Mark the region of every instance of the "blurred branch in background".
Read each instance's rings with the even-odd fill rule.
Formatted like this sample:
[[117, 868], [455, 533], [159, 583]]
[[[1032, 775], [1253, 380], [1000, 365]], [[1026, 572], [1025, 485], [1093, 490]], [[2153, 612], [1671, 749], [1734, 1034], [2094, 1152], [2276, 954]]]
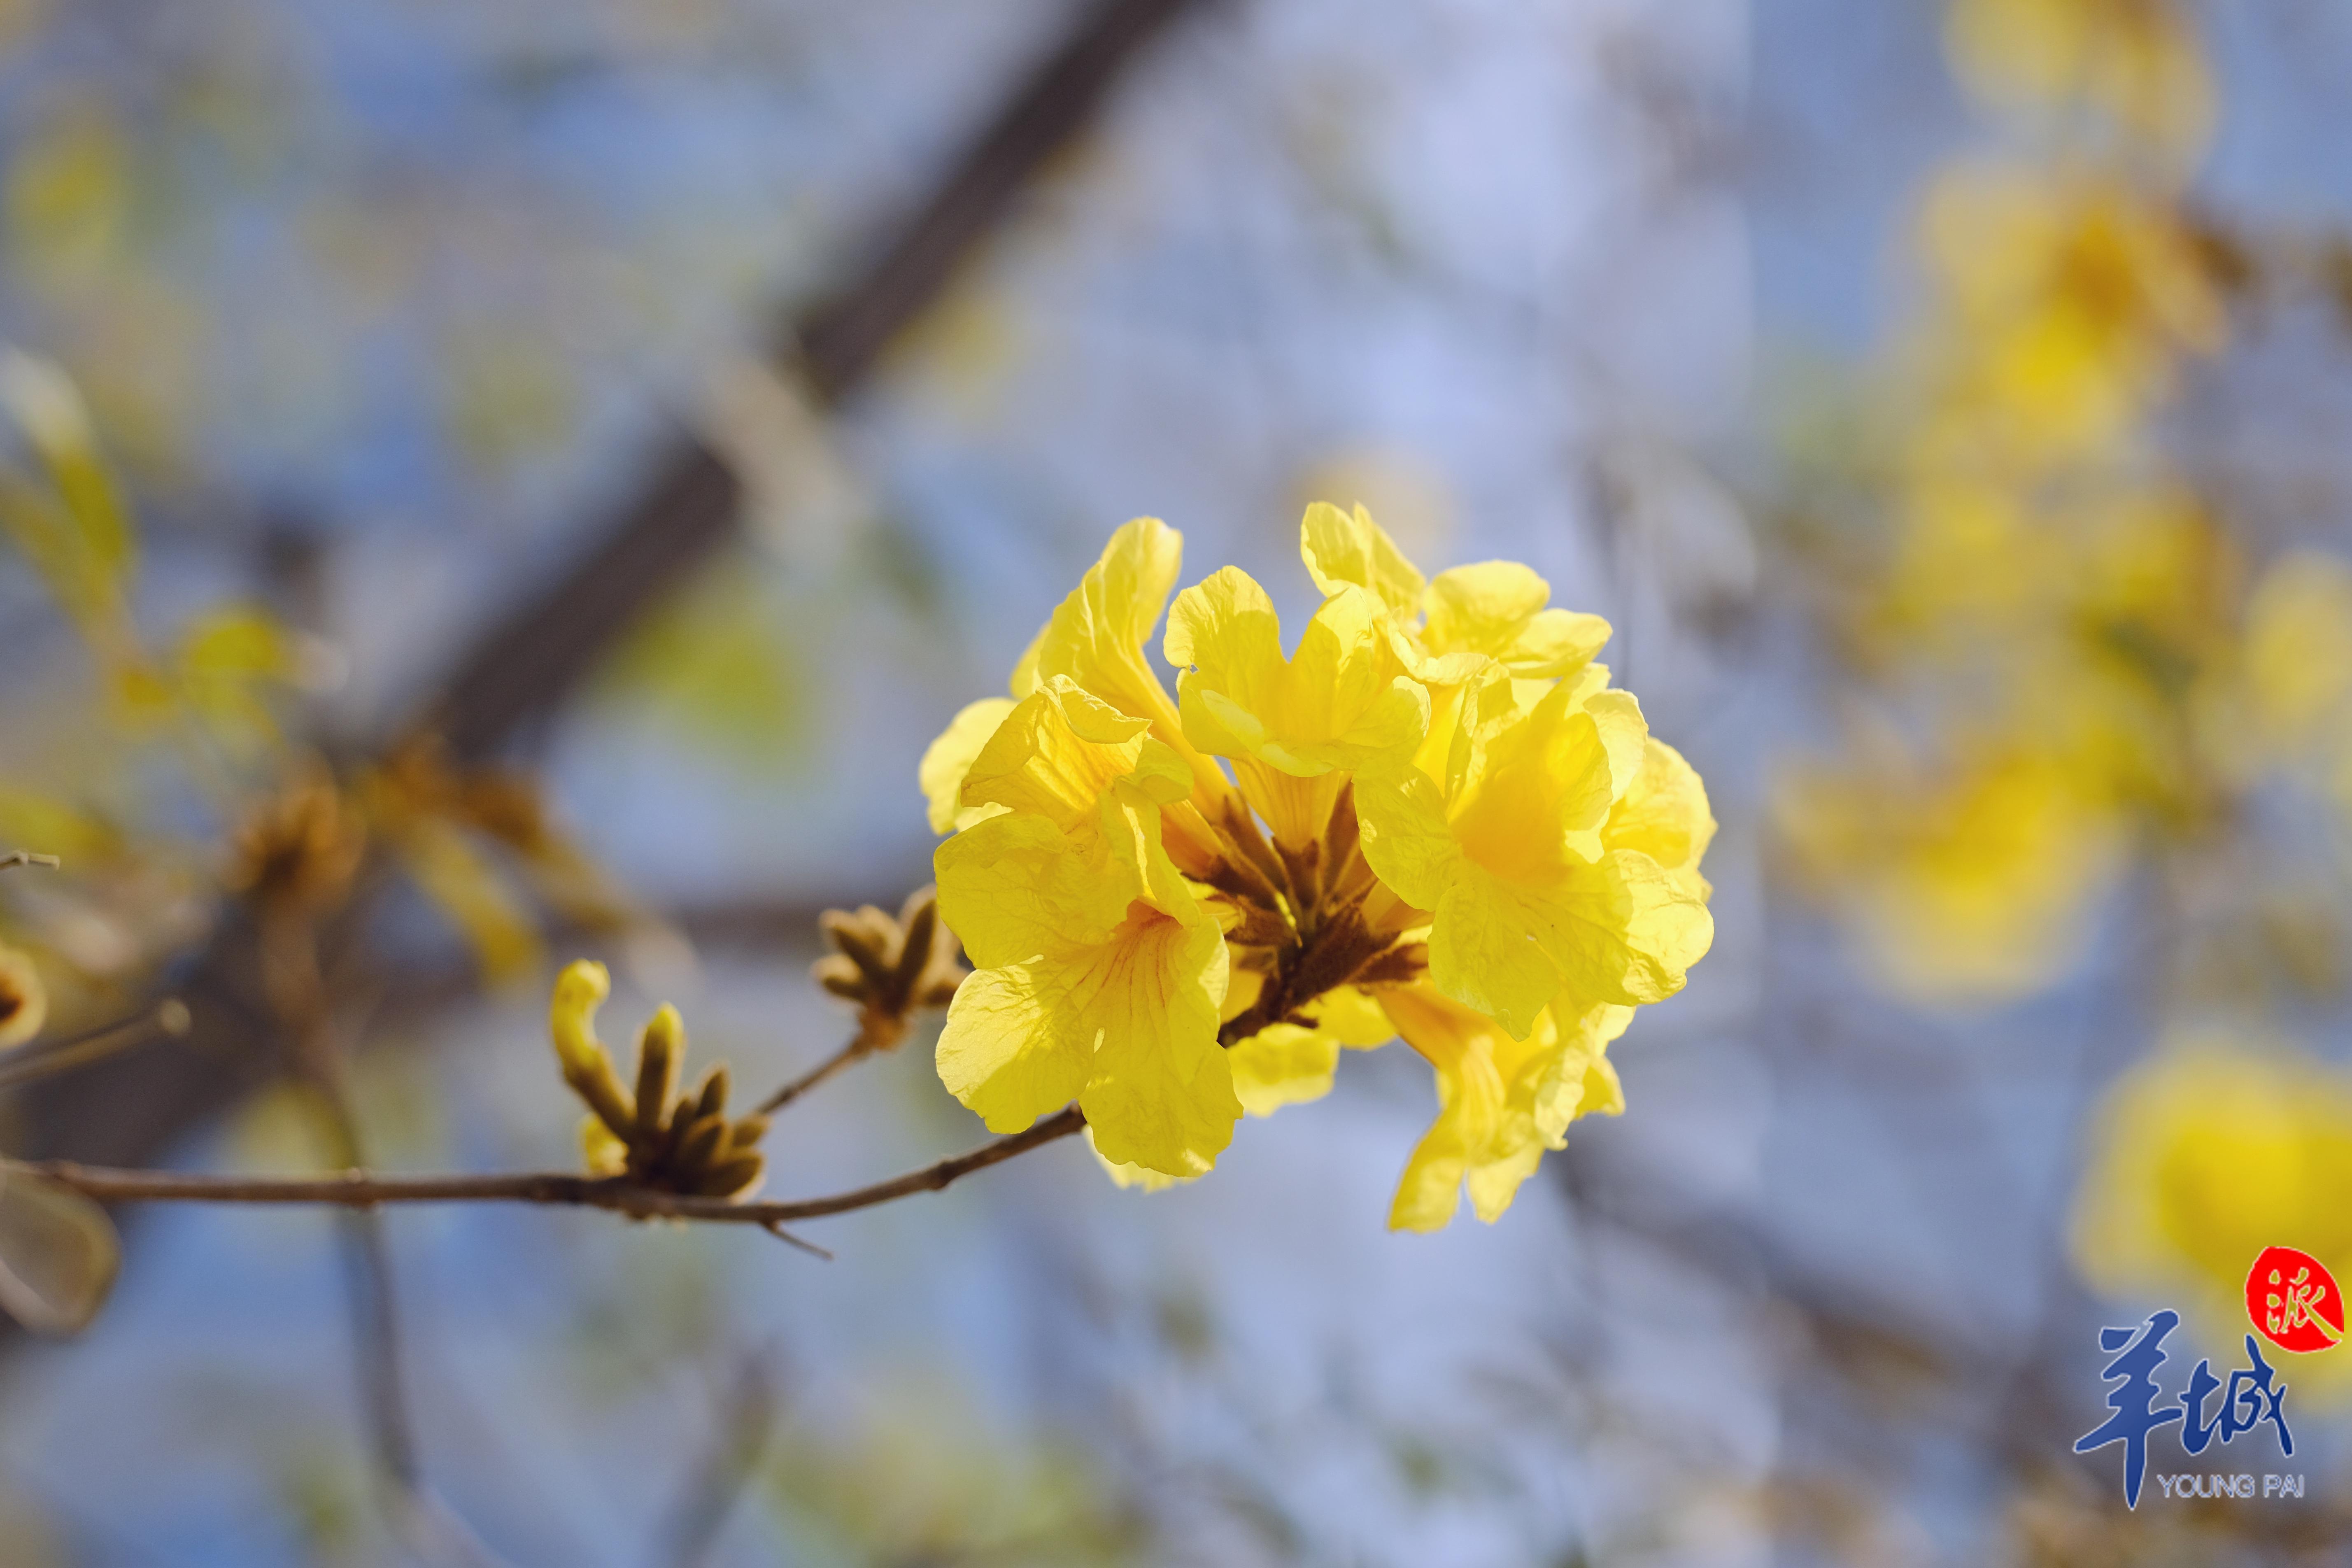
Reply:
[[[856, 285], [803, 311], [783, 333], [778, 355], [783, 368], [824, 405], [838, 404], [861, 387], [888, 344], [938, 298], [958, 268], [1006, 218], [1019, 195], [1046, 161], [1086, 128], [1133, 57], [1179, 15], [1206, 0], [1092, 0], [1078, 12], [1068, 37], [1020, 84], [913, 214], [881, 247]], [[606, 533], [541, 591], [520, 604], [460, 659], [415, 723], [415, 731], [440, 736], [461, 759], [487, 756], [566, 695], [657, 596], [736, 532], [742, 497], [740, 481], [721, 457], [688, 437], [649, 465], [652, 476]]]
[[[894, 233], [864, 280], [807, 314], [796, 328], [811, 382], [834, 400], [850, 394], [871, 371], [883, 346], [929, 302], [961, 260], [1008, 216], [1024, 183], [1086, 123], [1138, 52], [1193, 0], [1100, 0], [1078, 11], [1067, 38], [1020, 83], [908, 222]], [[740, 492], [734, 479], [708, 449], [689, 442], [669, 452], [618, 524], [599, 531], [580, 562], [519, 603], [460, 659], [420, 710], [424, 717], [386, 742], [388, 758], [426, 733], [446, 737], [461, 758], [488, 756], [559, 700], [667, 586], [731, 533]], [[38, 1088], [23, 1109], [30, 1155], [141, 1165], [268, 1079], [272, 1066], [250, 1047], [272, 1033], [259, 988], [252, 923], [234, 909], [181, 991], [195, 1020], [191, 1038], [171, 1052], [148, 1052]], [[331, 924], [322, 937], [332, 966], [358, 939], [362, 915], [347, 911]]]

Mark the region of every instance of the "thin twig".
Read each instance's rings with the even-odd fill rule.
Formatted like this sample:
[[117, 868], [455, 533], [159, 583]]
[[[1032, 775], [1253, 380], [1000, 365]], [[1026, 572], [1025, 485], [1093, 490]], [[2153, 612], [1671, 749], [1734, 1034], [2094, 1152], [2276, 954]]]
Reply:
[[0, 869], [20, 867], [36, 867], [53, 869], [60, 867], [61, 861], [58, 856], [17, 850], [0, 855]]
[[863, 1209], [946, 1187], [961, 1177], [1082, 1131], [1086, 1119], [1074, 1106], [1043, 1120], [1024, 1131], [1000, 1138], [970, 1152], [878, 1184], [815, 1198], [772, 1202], [744, 1202], [652, 1191], [620, 1178], [598, 1178], [562, 1173], [381, 1176], [355, 1171], [338, 1177], [254, 1177], [91, 1167], [67, 1161], [0, 1162], [0, 1169], [28, 1173], [104, 1202], [193, 1202], [268, 1205], [332, 1205], [362, 1209], [400, 1203], [509, 1202], [603, 1209], [635, 1217], [771, 1226]]
[[808, 1253], [828, 1262], [835, 1260], [835, 1254], [829, 1250], [806, 1240], [783, 1227], [781, 1224], [771, 1222], [762, 1227], [771, 1235], [796, 1249]]
[[754, 1114], [772, 1115], [872, 1051], [866, 1032], [862, 1030], [834, 1055], [799, 1078], [782, 1086], [757, 1106]]
[[[405, 1354], [389, 1245], [379, 1212], [356, 1208], [339, 1216], [354, 1366], [387, 1516], [395, 1538], [428, 1563], [460, 1568], [502, 1568], [501, 1561], [432, 1489], [425, 1477], [404, 1371]], [[350, 1174], [364, 1168], [363, 1137], [350, 1090], [348, 1067], [319, 952], [317, 925], [309, 911], [265, 903], [261, 911], [259, 944], [265, 993], [289, 1040], [294, 1077], [309, 1090], [326, 1163]]]
[[162, 1000], [140, 1013], [73, 1037], [27, 1047], [0, 1062], [0, 1089], [5, 1089], [87, 1064], [160, 1037], [177, 1037], [186, 1035], [191, 1024], [190, 1011], [177, 997]]

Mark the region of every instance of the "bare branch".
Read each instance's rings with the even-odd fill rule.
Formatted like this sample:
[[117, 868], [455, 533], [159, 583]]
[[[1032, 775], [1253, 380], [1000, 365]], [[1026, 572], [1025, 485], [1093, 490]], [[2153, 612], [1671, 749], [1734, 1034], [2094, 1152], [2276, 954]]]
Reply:
[[500, 1202], [596, 1208], [640, 1218], [745, 1224], [765, 1228], [863, 1209], [946, 1187], [961, 1178], [1082, 1131], [1086, 1118], [1072, 1106], [1019, 1133], [999, 1138], [968, 1152], [872, 1185], [814, 1198], [771, 1202], [746, 1202], [656, 1192], [623, 1180], [556, 1173], [383, 1176], [360, 1172], [328, 1177], [249, 1177], [89, 1167], [66, 1161], [0, 1162], [0, 1169], [31, 1173], [102, 1202], [189, 1202], [267, 1205], [328, 1205], [363, 1209], [395, 1204]]

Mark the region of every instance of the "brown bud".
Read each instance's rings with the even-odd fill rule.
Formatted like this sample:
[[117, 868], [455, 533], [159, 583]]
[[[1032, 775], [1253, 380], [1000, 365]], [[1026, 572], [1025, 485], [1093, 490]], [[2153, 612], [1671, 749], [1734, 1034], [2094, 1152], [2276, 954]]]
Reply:
[[722, 1117], [707, 1116], [692, 1121], [680, 1134], [671, 1163], [681, 1175], [690, 1176], [712, 1165], [726, 1146], [729, 1130]]
[[820, 916], [820, 927], [839, 950], [854, 963], [869, 985], [886, 984], [891, 969], [887, 918], [872, 906], [864, 906], [855, 913], [829, 910]]
[[722, 1113], [731, 1083], [728, 1068], [722, 1063], [714, 1066], [706, 1075], [693, 1099], [693, 1110], [689, 1120]]
[[665, 1004], [646, 1024], [640, 1037], [635, 1121], [635, 1134], [633, 1142], [650, 1142], [662, 1131], [681, 1070], [686, 1044], [683, 1023], [674, 1007]]
[[927, 888], [909, 900], [900, 939], [901, 948], [892, 975], [894, 995], [898, 998], [911, 998], [926, 968], [931, 964], [938, 927], [938, 914], [935, 893]]
[[833, 994], [853, 1002], [862, 1002], [866, 999], [867, 985], [864, 973], [854, 962], [842, 953], [835, 952], [817, 960], [812, 968], [812, 975], [823, 988]]
[[756, 1152], [729, 1156], [711, 1167], [697, 1184], [698, 1191], [704, 1195], [727, 1196], [740, 1192], [759, 1179], [764, 1169], [764, 1157]]

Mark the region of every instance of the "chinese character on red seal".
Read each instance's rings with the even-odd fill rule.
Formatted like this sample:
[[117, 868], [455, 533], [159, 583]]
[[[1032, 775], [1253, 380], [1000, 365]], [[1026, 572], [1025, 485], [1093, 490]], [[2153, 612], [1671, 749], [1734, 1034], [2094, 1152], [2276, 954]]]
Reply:
[[2263, 1250], [2254, 1262], [2246, 1280], [2247, 1309], [2253, 1326], [2277, 1346], [2289, 1352], [2306, 1352], [2327, 1350], [2338, 1342], [2346, 1331], [2344, 1298], [2330, 1272], [2315, 1258], [2292, 1247], [2273, 1246]]

